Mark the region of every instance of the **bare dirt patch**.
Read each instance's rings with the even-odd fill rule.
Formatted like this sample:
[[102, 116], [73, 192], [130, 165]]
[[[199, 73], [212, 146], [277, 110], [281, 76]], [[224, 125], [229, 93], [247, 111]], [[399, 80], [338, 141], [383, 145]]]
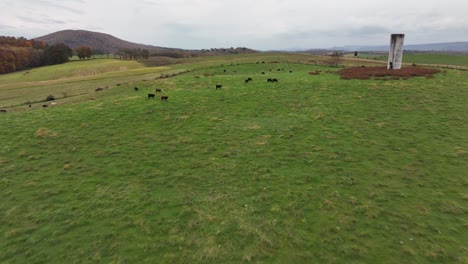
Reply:
[[398, 70], [389, 70], [385, 67], [353, 67], [336, 71], [341, 77], [343, 79], [364, 79], [362, 80], [371, 79], [379, 79], [383, 80], [398, 79], [407, 79], [410, 77], [420, 77], [433, 78], [433, 74], [440, 72], [440, 70], [427, 68], [417, 67], [411, 67], [405, 68]]

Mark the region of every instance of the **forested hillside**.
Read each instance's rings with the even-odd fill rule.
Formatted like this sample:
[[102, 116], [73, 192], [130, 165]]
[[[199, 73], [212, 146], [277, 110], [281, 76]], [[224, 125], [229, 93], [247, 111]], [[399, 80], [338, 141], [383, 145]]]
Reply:
[[36, 40], [31, 40], [21, 37], [19, 38], [7, 36], [0, 36], [0, 74], [12, 72], [29, 68], [46, 65], [50, 65], [62, 63], [68, 61], [68, 58], [72, 56], [73, 52], [69, 47], [64, 44], [56, 44], [49, 47], [45, 42]]

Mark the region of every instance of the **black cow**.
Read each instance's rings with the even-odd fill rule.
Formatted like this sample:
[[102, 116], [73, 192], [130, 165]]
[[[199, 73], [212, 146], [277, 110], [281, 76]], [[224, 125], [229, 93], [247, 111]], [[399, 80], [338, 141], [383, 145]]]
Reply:
[[47, 106], [49, 105], [45, 104], [41, 106], [44, 108], [49, 107]]
[[160, 99], [164, 101], [167, 101], [168, 100], [168, 96], [161, 96]]
[[249, 79], [247, 79], [246, 78], [245, 83], [248, 83], [249, 81]]
[[223, 86], [218, 84], [217, 84], [216, 87], [216, 89], [219, 89]]
[[134, 87], [134, 91], [138, 91], [140, 89], [138, 87]]
[[155, 94], [148, 94], [148, 99], [154, 99], [155, 98]]
[[262, 74], [265, 74], [265, 72], [262, 72]]
[[278, 81], [275, 77], [274, 79], [273, 77], [272, 82], [278, 82]]
[[104, 89], [102, 88], [96, 88], [95, 91], [97, 92], [98, 91], [102, 91]]
[[0, 109], [0, 112], [2, 112], [6, 113], [8, 111], [4, 109]]
[[273, 79], [269, 78], [268, 77], [267, 82], [273, 82]]

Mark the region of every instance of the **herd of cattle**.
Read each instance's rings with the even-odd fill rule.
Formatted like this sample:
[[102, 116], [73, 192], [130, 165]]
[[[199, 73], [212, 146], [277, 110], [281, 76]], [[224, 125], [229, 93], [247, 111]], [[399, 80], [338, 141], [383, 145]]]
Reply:
[[[153, 99], [156, 97], [156, 93], [162, 93], [162, 89], [158, 88], [157, 88], [154, 93], [148, 93], [147, 96], [148, 99]], [[269, 83], [273, 83], [278, 82], [278, 78], [268, 78], [267, 81]], [[160, 95], [160, 100], [164, 101], [168, 101], [169, 96], [165, 95]], [[254, 80], [250, 77], [244, 80], [246, 84]], [[217, 90], [222, 88], [222, 84], [217, 84], [216, 83], [215, 88]], [[103, 88], [96, 88], [95, 90], [96, 92], [104, 90]], [[5, 109], [0, 109], [0, 112], [4, 113], [8, 111]], [[139, 91], [139, 87], [134, 87], [134, 91], [137, 92]], [[48, 104], [43, 104], [42, 107], [44, 108], [48, 107]], [[281, 69], [277, 69], [278, 73], [280, 71], [285, 71], [282, 67]], [[57, 103], [54, 101], [49, 104], [54, 105]], [[228, 72], [224, 68], [223, 73]], [[30, 108], [31, 107], [33, 106], [29, 103], [28, 102]], [[261, 72], [261, 74], [266, 74], [265, 72]], [[273, 70], [269, 69], [270, 73]], [[289, 71], [290, 74], [293, 71]], [[236, 72], [238, 71], [233, 71]]]
[[[267, 81], [269, 83], [273, 83], [278, 82], [278, 79], [276, 78], [268, 78]], [[154, 93], [148, 93], [147, 96], [148, 99], [154, 99], [156, 96], [156, 94]], [[161, 95], [160, 98], [162, 101], [166, 101], [168, 100], [168, 96], [166, 95]], [[216, 84], [215, 87], [216, 90], [220, 89], [224, 86], [220, 84]], [[254, 80], [250, 77], [248, 77], [245, 81], [246, 84]], [[162, 91], [162, 89], [158, 88], [154, 90], [157, 93], [161, 93]], [[134, 91], [136, 92], [140, 91], [138, 87], [134, 87]], [[284, 69], [277, 69], [277, 71], [284, 71]], [[227, 71], [228, 70], [224, 69], [223, 72], [226, 73]], [[292, 71], [289, 71], [289, 73], [292, 73]], [[265, 72], [262, 72], [262, 74], [265, 74]], [[269, 71], [271, 72], [272, 70], [270, 69]], [[236, 73], [237, 73], [237, 71], [233, 71]]]

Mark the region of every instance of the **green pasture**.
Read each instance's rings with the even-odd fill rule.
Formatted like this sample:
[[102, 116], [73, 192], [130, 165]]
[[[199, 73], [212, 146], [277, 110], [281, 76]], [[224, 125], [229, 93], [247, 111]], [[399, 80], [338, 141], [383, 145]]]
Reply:
[[404, 54], [404, 61], [406, 62], [420, 64], [430, 64], [447, 65], [468, 66], [468, 55], [460, 55], [438, 54]]
[[261, 64], [268, 63], [273, 64], [281, 61], [295, 63], [317, 64], [329, 58], [313, 56], [303, 56], [291, 54], [249, 54], [238, 56], [219, 56], [199, 58], [179, 59], [166, 58], [162, 60], [158, 58], [153, 58], [149, 60], [140, 62], [111, 59], [100, 59], [76, 61], [59, 65], [32, 69], [9, 74], [0, 75], [0, 108], [7, 108], [14, 111], [27, 107], [27, 102], [32, 102], [33, 105], [41, 106], [46, 97], [50, 95], [65, 102], [70, 101], [81, 101], [96, 97], [94, 91], [98, 88], [110, 89], [122, 85], [130, 85], [136, 82], [153, 80], [196, 69], [201, 69], [242, 64]]
[[[460, 66], [468, 66], [468, 56], [466, 55], [437, 54], [426, 53], [416, 54], [408, 53], [403, 54], [403, 62], [413, 64], [411, 63], [420, 64], [433, 64], [443, 66], [453, 66], [451, 65]], [[359, 54], [358, 58], [364, 58], [378, 60], [386, 61], [388, 57], [387, 54], [365, 53], [361, 53], [363, 54]]]
[[[466, 263], [468, 259], [467, 205], [468, 137], [467, 103], [468, 71], [449, 70], [436, 74], [434, 78], [411, 78], [407, 80], [342, 80], [334, 72], [338, 69], [321, 65], [320, 58], [313, 56], [263, 54], [252, 56], [196, 59], [164, 67], [144, 67], [134, 64], [126, 70], [107, 72], [59, 81], [38, 78], [52, 85], [0, 76], [0, 103], [26, 101], [26, 90], [39, 97], [64, 90], [80, 92], [82, 86], [86, 94], [57, 100], [58, 105], [49, 108], [19, 106], [8, 108], [9, 112], [0, 114], [0, 200], [0, 263], [337, 263]], [[170, 98], [167, 102], [146, 97], [157, 88]], [[53, 74], [51, 69], [34, 69], [40, 77], [42, 70]], [[104, 91], [94, 92], [93, 88], [106, 85]], [[268, 83], [266, 78], [278, 78], [278, 83]], [[319, 69], [321, 75], [308, 75]]]

